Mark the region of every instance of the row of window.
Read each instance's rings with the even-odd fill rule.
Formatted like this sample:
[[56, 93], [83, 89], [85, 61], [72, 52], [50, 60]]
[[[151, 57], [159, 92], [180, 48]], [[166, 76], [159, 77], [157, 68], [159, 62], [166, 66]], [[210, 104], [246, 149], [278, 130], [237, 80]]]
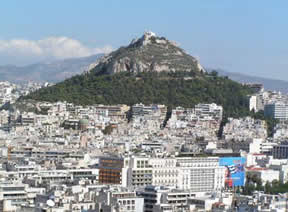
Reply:
[[119, 204], [122, 205], [122, 204], [125, 205], [131, 205], [129, 204], [135, 205], [135, 200], [119, 200]]

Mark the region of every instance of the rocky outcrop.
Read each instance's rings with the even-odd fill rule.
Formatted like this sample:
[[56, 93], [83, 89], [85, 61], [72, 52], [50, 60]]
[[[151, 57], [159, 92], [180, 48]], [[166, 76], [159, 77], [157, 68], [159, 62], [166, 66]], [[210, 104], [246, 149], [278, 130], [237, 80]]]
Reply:
[[188, 54], [182, 49], [174, 42], [170, 41], [163, 37], [157, 37], [155, 33], [151, 32], [146, 32], [141, 38], [137, 39], [133, 39], [131, 43], [127, 47], [122, 47], [106, 56], [101, 59], [97, 64], [91, 71], [108, 73], [110, 74], [122, 72], [131, 72], [135, 73], [144, 72], [159, 72], [166, 71], [166, 72], [173, 71], [171, 72], [180, 71], [191, 71], [204, 72], [205, 70], [203, 68], [195, 58]]

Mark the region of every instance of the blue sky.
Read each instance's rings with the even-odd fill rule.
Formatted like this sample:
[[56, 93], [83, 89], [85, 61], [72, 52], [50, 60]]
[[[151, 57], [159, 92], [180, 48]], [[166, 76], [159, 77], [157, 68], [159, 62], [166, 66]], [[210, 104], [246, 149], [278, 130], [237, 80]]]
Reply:
[[168, 0], [148, 0], [144, 1], [126, 0], [87, 0], [83, 1], [71, 0], [52, 0], [46, 1], [32, 0], [26, 1], [10, 0], [1, 2], [0, 13], [0, 65], [7, 64], [21, 65], [46, 60], [85, 56], [101, 52], [108, 52], [123, 45], [127, 45], [133, 38], [141, 36], [145, 30], [150, 30], [159, 35], [178, 42], [186, 51], [200, 59], [201, 64], [206, 67], [224, 69], [228, 71], [279, 79], [288, 80], [286, 72], [288, 65], [288, 15], [287, 11], [288, 1], [284, 0], [271, 1], [267, 0], [243, 0], [239, 1], [227, 0], [184, 0], [180, 1]]

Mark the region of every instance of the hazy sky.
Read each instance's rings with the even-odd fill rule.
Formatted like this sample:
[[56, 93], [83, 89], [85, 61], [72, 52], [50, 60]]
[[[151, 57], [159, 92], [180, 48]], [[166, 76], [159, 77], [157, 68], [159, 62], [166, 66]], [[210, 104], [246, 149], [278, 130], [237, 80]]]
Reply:
[[7, 64], [21, 65], [46, 60], [85, 56], [101, 52], [108, 52], [122, 45], [127, 45], [131, 39], [141, 36], [145, 30], [150, 30], [159, 35], [178, 42], [186, 51], [200, 59], [201, 65], [211, 68], [220, 68], [230, 71], [265, 77], [288, 80], [288, 75], [286, 71], [288, 67], [288, 0], [183, 0], [179, 1], [171, 0], [147, 0], [143, 1], [131, 0], [86, 0], [82, 1], [72, 0], [51, 0], [47, 1], [31, 0], [27, 1], [17, 0], [1, 1], [0, 14], [0, 65]]

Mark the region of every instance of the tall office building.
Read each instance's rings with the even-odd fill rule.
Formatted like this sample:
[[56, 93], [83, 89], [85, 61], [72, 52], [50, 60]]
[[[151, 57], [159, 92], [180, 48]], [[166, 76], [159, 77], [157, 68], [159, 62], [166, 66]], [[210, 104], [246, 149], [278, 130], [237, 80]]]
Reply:
[[287, 120], [288, 118], [288, 105], [287, 105], [283, 103], [271, 103], [273, 104], [269, 104], [265, 105], [264, 110], [264, 114], [267, 118], [268, 117], [281, 120]]

